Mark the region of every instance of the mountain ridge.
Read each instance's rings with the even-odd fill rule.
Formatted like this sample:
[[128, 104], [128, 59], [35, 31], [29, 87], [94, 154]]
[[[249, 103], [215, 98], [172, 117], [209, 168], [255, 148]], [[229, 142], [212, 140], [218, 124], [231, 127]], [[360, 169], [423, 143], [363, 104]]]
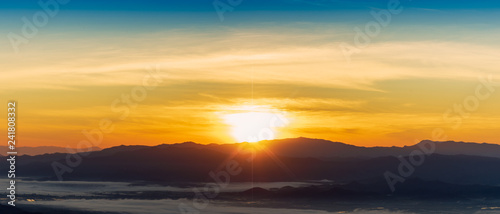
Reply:
[[[18, 155], [28, 155], [32, 156], [48, 154], [63, 153], [78, 153], [76, 148], [70, 148], [54, 146], [47, 146], [27, 147], [21, 146], [16, 148], [17, 153], [18, 151]], [[11, 150], [6, 146], [0, 146], [0, 155], [6, 154], [6, 153]], [[91, 147], [89, 148], [80, 149], [86, 151], [90, 151], [94, 152], [103, 150], [99, 147]]]
[[[260, 141], [258, 144], [266, 146], [270, 150], [279, 155], [290, 157], [308, 157], [325, 159], [342, 157], [345, 158], [359, 158], [363, 159], [387, 156], [406, 156], [416, 150], [420, 150], [422, 145], [429, 144], [435, 144], [435, 149], [434, 153], [446, 155], [458, 155], [462, 154], [466, 155], [491, 157], [500, 158], [500, 145], [488, 143], [481, 143], [457, 141], [439, 141], [423, 140], [418, 143], [413, 145], [400, 147], [396, 146], [387, 147], [381, 146], [368, 147], [358, 146], [329, 140], [300, 137], [298, 138], [291, 138]], [[220, 151], [232, 150], [234, 146], [249, 145], [253, 144], [247, 142], [231, 144], [199, 144], [192, 142], [183, 142], [185, 143], [167, 144], [163, 144], [156, 146], [184, 147], [197, 148], [202, 147], [211, 148]]]
[[[160, 183], [179, 182], [208, 182], [212, 179], [209, 172], [218, 172], [229, 162], [235, 162], [244, 169], [238, 176], [231, 177], [231, 180], [244, 182], [255, 181], [270, 182], [316, 180], [334, 180], [340, 182], [383, 180], [386, 172], [398, 173], [402, 162], [408, 162], [412, 156], [402, 155], [402, 152], [415, 151], [418, 145], [407, 147], [374, 148], [365, 148], [322, 140], [303, 138], [282, 140], [278, 142], [262, 142], [262, 145], [252, 143], [207, 145], [197, 144], [192, 142], [176, 144], [167, 144], [155, 146], [121, 146], [105, 149], [82, 156], [81, 164], [71, 165], [71, 171], [64, 174], [63, 178], [69, 180], [130, 181], [143, 181]], [[500, 158], [472, 155], [482, 149], [471, 151], [467, 154], [425, 154], [423, 164], [415, 167], [415, 171], [411, 176], [429, 180], [437, 180], [450, 183], [469, 184], [500, 185]], [[73, 156], [61, 153], [34, 156], [21, 156], [18, 161], [18, 176], [37, 178], [48, 180], [57, 180], [52, 163], [68, 164], [67, 160]], [[326, 154], [329, 150], [323, 148], [324, 144], [331, 149], [344, 148], [329, 158], [324, 158], [321, 154], [311, 157], [308, 153], [323, 149]], [[462, 153], [462, 150], [447, 150], [447, 146], [458, 145], [463, 145], [449, 142], [443, 144], [444, 149], [440, 149], [440, 144], [436, 142], [436, 151], [442, 150], [442, 153]], [[309, 146], [313, 149], [306, 151], [304, 146], [289, 150], [286, 146], [292, 146], [289, 141]], [[370, 155], [359, 159], [359, 154], [349, 157], [352, 153], [360, 151]], [[484, 144], [463, 144], [467, 147], [471, 146], [483, 148]], [[0, 170], [6, 170], [5, 166], [0, 166]], [[256, 151], [253, 155], [251, 151]]]

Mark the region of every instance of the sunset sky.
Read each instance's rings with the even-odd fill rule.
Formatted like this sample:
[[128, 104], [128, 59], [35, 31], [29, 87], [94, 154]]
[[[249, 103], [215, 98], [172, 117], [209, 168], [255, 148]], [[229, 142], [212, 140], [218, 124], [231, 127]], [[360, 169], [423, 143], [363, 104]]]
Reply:
[[[411, 145], [420, 140], [430, 139], [434, 128], [443, 128], [448, 140], [499, 143], [500, 117], [500, 84], [495, 92], [484, 86], [479, 92], [492, 95], [473, 103], [482, 80], [492, 76], [493, 81], [500, 82], [500, 1], [400, 1], [401, 13], [391, 15], [391, 21], [366, 45], [347, 59], [341, 44], [355, 46], [356, 27], [364, 31], [367, 23], [378, 21], [369, 12], [387, 10], [389, 1], [305, 0], [243, 1], [220, 19], [211, 1], [108, 1], [104, 3], [96, 1], [71, 0], [53, 17], [25, 44], [19, 44], [17, 54], [8, 36], [10, 32], [22, 36], [23, 16], [31, 20], [34, 14], [44, 10], [34, 1], [11, 1], [0, 6], [0, 55], [1, 61], [0, 96], [4, 105], [0, 108], [2, 121], [6, 121], [6, 101], [15, 99], [18, 103], [18, 146], [74, 146], [86, 138], [81, 131], [98, 129], [100, 121], [107, 119], [113, 122], [114, 131], [105, 133], [101, 147], [136, 144], [152, 145], [190, 141], [201, 143], [232, 143], [241, 141], [235, 134], [238, 125], [253, 123], [261, 116], [279, 115], [288, 121], [273, 130], [276, 138], [307, 137], [324, 139], [362, 146], [396, 146]], [[143, 85], [143, 79], [152, 74], [161, 84], [147, 91], [145, 100], [134, 102], [127, 117], [117, 108], [126, 104], [114, 103]], [[464, 117], [455, 111], [456, 105], [465, 105], [479, 105], [471, 111], [459, 106], [468, 115]], [[5, 137], [7, 127], [5, 122], [1, 132]]]

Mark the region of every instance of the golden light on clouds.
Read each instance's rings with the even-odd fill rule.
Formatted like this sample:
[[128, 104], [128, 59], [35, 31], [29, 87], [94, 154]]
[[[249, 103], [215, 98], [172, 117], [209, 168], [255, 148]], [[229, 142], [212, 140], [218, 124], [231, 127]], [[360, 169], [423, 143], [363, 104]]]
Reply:
[[[362, 146], [412, 145], [415, 139], [428, 138], [433, 127], [449, 127], [442, 119], [443, 112], [473, 93], [480, 77], [491, 75], [498, 79], [499, 56], [498, 29], [487, 29], [470, 34], [470, 38], [483, 38], [473, 42], [462, 40], [449, 40], [446, 35], [436, 35], [444, 40], [428, 40], [411, 38], [403, 32], [394, 32], [394, 36], [408, 40], [394, 40], [381, 36], [348, 62], [338, 47], [338, 43], [353, 39], [348, 33], [353, 29], [334, 24], [309, 23], [307, 28], [295, 29], [293, 34], [284, 34], [289, 28], [285, 26], [262, 29], [258, 27], [160, 30], [151, 34], [111, 38], [103, 34], [81, 34], [62, 32], [59, 40], [40, 37], [35, 44], [18, 55], [0, 51], [4, 73], [0, 81], [0, 95], [15, 98], [22, 104], [24, 146], [48, 145], [63, 146], [76, 144], [83, 139], [81, 131], [94, 129], [102, 118], [116, 119], [121, 115], [111, 110], [112, 103], [141, 84], [150, 67], [159, 67], [155, 74], [163, 80], [162, 84], [148, 92], [146, 100], [134, 104], [127, 119], [117, 121], [115, 132], [105, 135], [103, 147], [125, 144], [146, 144], [151, 145], [189, 141], [200, 143], [217, 143], [252, 142], [260, 138], [309, 137], [340, 141]], [[498, 135], [493, 131], [500, 128], [499, 123], [491, 122], [499, 119], [500, 93], [496, 92], [463, 123], [462, 130], [450, 130], [450, 139], [497, 143]], [[414, 34], [433, 32], [435, 27], [413, 29]], [[273, 126], [269, 124], [275, 115], [280, 115]], [[285, 125], [281, 122], [283, 118], [293, 122]], [[45, 132], [47, 126], [54, 132]]]

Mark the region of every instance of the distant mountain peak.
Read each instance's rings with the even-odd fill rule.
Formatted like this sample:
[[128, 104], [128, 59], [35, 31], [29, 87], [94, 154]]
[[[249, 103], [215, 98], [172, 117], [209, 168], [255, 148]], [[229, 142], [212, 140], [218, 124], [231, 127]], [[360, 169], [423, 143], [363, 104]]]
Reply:
[[[82, 149], [70, 148], [54, 146], [40, 146], [36, 147], [17, 147], [18, 156], [19, 155], [28, 155], [32, 156], [39, 155], [47, 154], [62, 153], [76, 153], [80, 151], [86, 152], [89, 151], [95, 152], [96, 151], [101, 151], [102, 149], [98, 147], [84, 148]], [[0, 154], [5, 154], [9, 149], [5, 146], [0, 146]]]

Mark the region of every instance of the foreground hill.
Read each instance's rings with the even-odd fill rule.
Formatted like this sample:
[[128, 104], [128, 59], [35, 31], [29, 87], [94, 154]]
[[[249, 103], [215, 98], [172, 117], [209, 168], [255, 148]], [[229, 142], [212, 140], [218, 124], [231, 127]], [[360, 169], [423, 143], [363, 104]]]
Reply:
[[10, 206], [2, 205], [0, 205], [0, 213], [4, 214], [42, 214], [38, 212], [35, 212], [37, 213], [31, 212], [24, 211], [18, 208]]

